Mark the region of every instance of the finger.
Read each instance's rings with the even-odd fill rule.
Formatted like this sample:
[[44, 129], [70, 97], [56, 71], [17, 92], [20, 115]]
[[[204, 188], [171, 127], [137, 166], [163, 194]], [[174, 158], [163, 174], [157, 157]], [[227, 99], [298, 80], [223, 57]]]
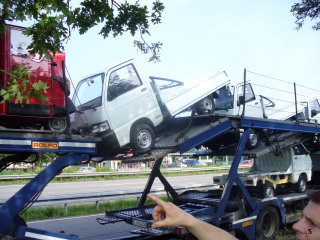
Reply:
[[160, 221], [158, 221], [153, 223], [151, 226], [153, 228], [157, 228], [171, 226], [169, 222], [170, 221], [164, 220]]
[[157, 204], [163, 207], [165, 206], [166, 202], [161, 199], [149, 194], [148, 196], [147, 194], [147, 198], [151, 200]]
[[164, 211], [162, 207], [158, 205], [154, 208], [152, 215], [154, 219], [154, 220], [158, 221], [162, 219], [160, 218], [163, 218], [164, 214]]

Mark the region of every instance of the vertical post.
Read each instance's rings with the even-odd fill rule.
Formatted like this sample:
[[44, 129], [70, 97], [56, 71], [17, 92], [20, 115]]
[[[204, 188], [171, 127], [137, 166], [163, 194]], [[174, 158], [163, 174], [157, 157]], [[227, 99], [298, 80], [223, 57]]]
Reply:
[[70, 122], [69, 107], [70, 107], [68, 101], [67, 85], [67, 81], [65, 69], [65, 61], [62, 61], [62, 65], [63, 81], [64, 88], [65, 102], [66, 113], [67, 121], [67, 133], [69, 133], [70, 127]]
[[298, 122], [298, 116], [297, 103], [297, 99], [296, 88], [296, 84], [294, 81], [294, 90], [295, 104], [295, 110], [296, 122]]
[[68, 205], [66, 202], [64, 205], [64, 215], [66, 216], [68, 213]]
[[244, 78], [243, 93], [243, 109], [241, 117], [244, 117], [245, 113], [245, 104], [246, 106], [245, 102], [246, 104], [245, 98], [246, 100], [246, 67], [244, 70]]
[[95, 204], [96, 206], [97, 211], [99, 208], [99, 201], [97, 200]]

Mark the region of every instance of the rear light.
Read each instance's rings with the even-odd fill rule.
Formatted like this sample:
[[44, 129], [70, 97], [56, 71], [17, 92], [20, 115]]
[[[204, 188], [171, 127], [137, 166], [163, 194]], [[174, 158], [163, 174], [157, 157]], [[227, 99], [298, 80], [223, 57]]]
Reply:
[[248, 184], [253, 185], [253, 180], [246, 180], [246, 184]]
[[213, 179], [214, 183], [219, 183], [220, 181], [220, 179]]
[[70, 91], [71, 87], [70, 89], [70, 83], [69, 79], [66, 79], [66, 91], [68, 96], [70, 95]]
[[60, 67], [62, 67], [62, 61], [65, 61], [66, 57], [65, 58], [65, 53], [61, 52], [57, 52], [53, 57], [54, 61], [58, 64], [59, 64]]
[[177, 227], [175, 230], [175, 234], [179, 236], [186, 234], [187, 232], [186, 228], [182, 227]]

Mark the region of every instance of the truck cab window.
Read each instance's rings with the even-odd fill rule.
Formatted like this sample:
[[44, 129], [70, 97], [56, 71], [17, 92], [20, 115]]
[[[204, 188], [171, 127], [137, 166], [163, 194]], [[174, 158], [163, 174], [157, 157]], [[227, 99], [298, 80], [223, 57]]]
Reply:
[[133, 65], [131, 64], [130, 64], [111, 72], [109, 79], [108, 88], [108, 100], [111, 100], [117, 97], [142, 85], [141, 81]]
[[313, 117], [319, 113], [320, 113], [320, 107], [319, 103], [317, 99], [316, 99], [312, 101], [311, 101], [310, 105], [311, 113], [311, 117]]
[[41, 62], [44, 57], [44, 56], [40, 58], [40, 55], [38, 54], [30, 54], [28, 51], [28, 47], [31, 43], [32, 41], [31, 37], [24, 35], [21, 29], [12, 28], [10, 32], [11, 36], [11, 42], [10, 49], [11, 55], [29, 59], [35, 61], [39, 62], [40, 60]]

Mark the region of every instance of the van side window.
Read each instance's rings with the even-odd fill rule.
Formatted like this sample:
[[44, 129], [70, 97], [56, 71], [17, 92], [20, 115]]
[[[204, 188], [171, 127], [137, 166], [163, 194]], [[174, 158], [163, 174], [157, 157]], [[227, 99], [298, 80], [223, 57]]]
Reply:
[[215, 109], [218, 110], [223, 110], [232, 109], [233, 107], [233, 94], [230, 90], [229, 86], [224, 86], [215, 92], [218, 94], [218, 98], [216, 98], [214, 99], [215, 103]]
[[132, 64], [130, 64], [111, 72], [109, 79], [108, 88], [108, 100], [111, 100], [133, 89], [142, 85], [142, 83], [136, 71], [136, 70]]
[[[246, 90], [245, 95], [245, 102], [249, 102], [255, 100], [255, 95], [252, 88], [251, 84], [248, 83], [247, 85], [246, 83], [245, 92]], [[238, 97], [241, 96], [243, 96], [243, 90], [244, 88], [242, 84], [240, 87], [239, 85], [238, 92]]]
[[100, 106], [101, 106], [102, 102], [101, 93], [102, 95], [102, 88], [104, 75], [102, 72], [101, 74], [95, 75], [82, 80], [78, 86], [76, 90], [77, 94], [73, 96], [73, 101], [76, 107], [83, 108], [94, 108]]
[[302, 144], [298, 144], [294, 146], [293, 145], [293, 150], [295, 155], [304, 155], [308, 154], [307, 150], [305, 148]]

